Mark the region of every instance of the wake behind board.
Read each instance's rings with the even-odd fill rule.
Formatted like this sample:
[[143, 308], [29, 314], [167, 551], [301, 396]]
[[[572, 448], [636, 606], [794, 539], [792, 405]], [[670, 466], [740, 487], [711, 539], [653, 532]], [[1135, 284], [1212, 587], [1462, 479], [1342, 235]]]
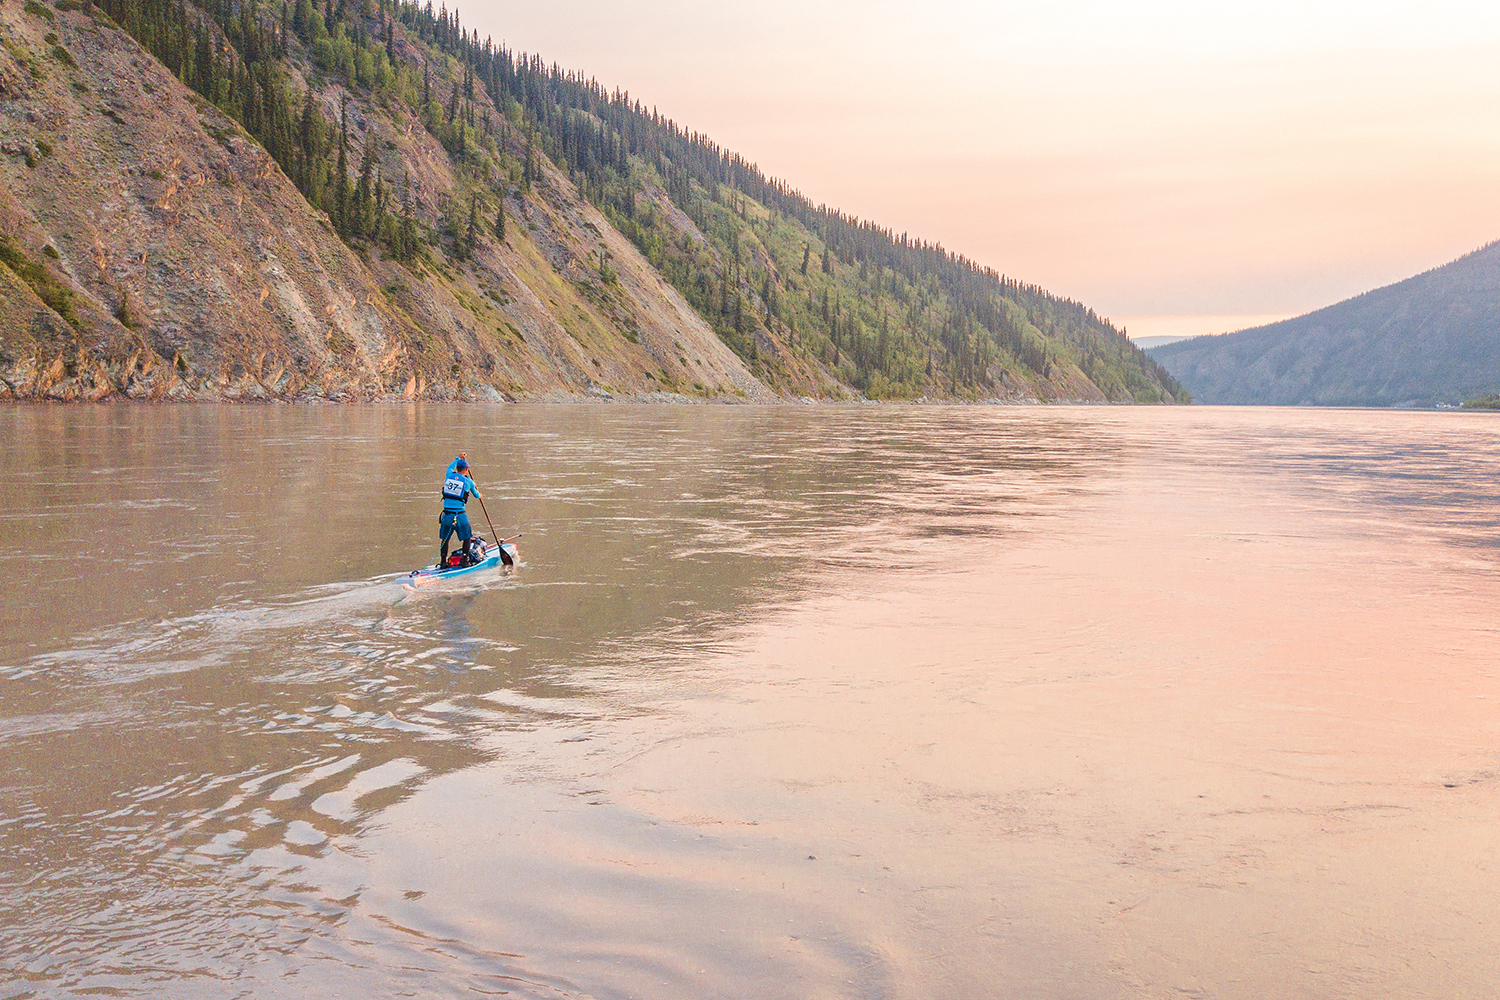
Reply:
[[456, 579], [467, 578], [479, 573], [494, 569], [502, 563], [501, 551], [510, 557], [510, 562], [514, 563], [518, 558], [518, 548], [514, 543], [504, 542], [498, 547], [490, 547], [479, 561], [467, 566], [453, 567], [428, 567], [411, 572], [404, 582], [406, 585], [416, 587], [427, 586]]

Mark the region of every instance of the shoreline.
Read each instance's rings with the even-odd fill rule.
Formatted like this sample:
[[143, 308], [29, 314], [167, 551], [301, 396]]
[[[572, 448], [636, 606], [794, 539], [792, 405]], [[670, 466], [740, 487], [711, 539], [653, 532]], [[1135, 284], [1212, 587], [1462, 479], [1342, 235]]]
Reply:
[[1035, 407], [1180, 407], [1194, 404], [1117, 402], [1080, 399], [1060, 400], [984, 398], [975, 400], [958, 398], [872, 399], [861, 397], [838, 399], [795, 397], [761, 400], [730, 396], [700, 397], [678, 394], [661, 393], [642, 395], [575, 395], [561, 394], [519, 398], [464, 396], [440, 398], [410, 398], [394, 395], [340, 399], [317, 396], [290, 398], [274, 397], [244, 398], [183, 397], [173, 398], [136, 398], [113, 394], [96, 399], [0, 396], [0, 408], [141, 406], [166, 408], [211, 405], [263, 407], [462, 405], [466, 406], [716, 406], [739, 407], [890, 406]]

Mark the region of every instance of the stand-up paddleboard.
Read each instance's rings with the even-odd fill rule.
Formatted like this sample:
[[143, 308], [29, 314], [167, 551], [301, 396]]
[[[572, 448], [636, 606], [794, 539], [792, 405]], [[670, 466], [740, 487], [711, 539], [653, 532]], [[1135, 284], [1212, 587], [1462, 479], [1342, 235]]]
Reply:
[[503, 562], [507, 565], [512, 565], [518, 560], [518, 548], [512, 541], [503, 541], [498, 546], [488, 545], [480, 552], [478, 560], [464, 566], [428, 567], [411, 572], [404, 582], [408, 585], [416, 587], [432, 585], [441, 582], [469, 577], [475, 574], [494, 569]]

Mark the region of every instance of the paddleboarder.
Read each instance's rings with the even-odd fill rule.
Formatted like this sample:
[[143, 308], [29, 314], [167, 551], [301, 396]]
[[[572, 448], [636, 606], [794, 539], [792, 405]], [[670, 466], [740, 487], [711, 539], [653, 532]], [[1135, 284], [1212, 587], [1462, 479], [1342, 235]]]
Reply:
[[450, 538], [457, 532], [466, 560], [469, 555], [469, 546], [473, 531], [466, 511], [466, 505], [470, 496], [479, 497], [480, 493], [470, 474], [470, 468], [464, 451], [448, 466], [441, 492], [443, 506], [439, 521], [441, 546], [438, 567], [444, 567], [447, 563]]

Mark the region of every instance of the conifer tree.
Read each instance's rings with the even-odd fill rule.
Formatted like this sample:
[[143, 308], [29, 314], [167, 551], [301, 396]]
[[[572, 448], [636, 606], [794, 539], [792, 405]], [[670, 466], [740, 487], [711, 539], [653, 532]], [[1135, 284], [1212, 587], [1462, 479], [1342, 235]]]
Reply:
[[477, 241], [479, 227], [478, 221], [477, 198], [471, 194], [469, 218], [464, 238], [464, 259], [472, 259]]
[[367, 135], [365, 150], [361, 162], [359, 179], [356, 194], [356, 207], [354, 231], [356, 235], [367, 236], [373, 232], [375, 221], [373, 179], [375, 130], [371, 128]]
[[494, 231], [495, 237], [498, 241], [504, 243], [506, 240], [505, 210], [502, 196], [499, 206], [497, 210]]
[[800, 271], [801, 275], [805, 277], [808, 272], [810, 257], [810, 243], [804, 243], [804, 253], [802, 259]]
[[341, 110], [340, 137], [337, 164], [337, 178], [335, 190], [335, 210], [334, 217], [335, 227], [343, 236], [349, 233], [349, 194], [347, 153], [348, 149], [347, 128], [347, 102]]
[[300, 155], [299, 160], [300, 166], [299, 175], [296, 179], [300, 187], [305, 191], [310, 189], [312, 178], [311, 162], [316, 154], [319, 137], [317, 130], [317, 124], [314, 118], [315, 113], [312, 94], [310, 90], [305, 96], [303, 110], [300, 117], [298, 133]]
[[404, 263], [408, 263], [414, 258], [416, 249], [416, 240], [415, 227], [411, 212], [410, 181], [409, 170], [404, 174], [402, 200], [402, 217], [399, 230], [398, 243], [399, 247], [398, 258]]

